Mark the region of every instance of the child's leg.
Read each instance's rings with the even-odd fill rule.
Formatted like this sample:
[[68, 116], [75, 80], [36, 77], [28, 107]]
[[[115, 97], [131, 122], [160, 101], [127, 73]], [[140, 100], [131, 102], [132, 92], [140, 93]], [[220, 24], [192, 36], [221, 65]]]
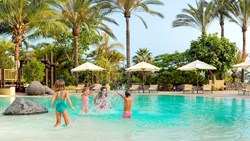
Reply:
[[88, 113], [88, 108], [85, 108], [85, 113]]
[[58, 112], [56, 112], [56, 122], [55, 127], [59, 126], [61, 123], [61, 114]]
[[65, 110], [65, 112], [63, 114], [64, 120], [67, 127], [69, 124], [68, 111], [69, 110]]
[[84, 112], [86, 110], [84, 106], [82, 106], [82, 112]]

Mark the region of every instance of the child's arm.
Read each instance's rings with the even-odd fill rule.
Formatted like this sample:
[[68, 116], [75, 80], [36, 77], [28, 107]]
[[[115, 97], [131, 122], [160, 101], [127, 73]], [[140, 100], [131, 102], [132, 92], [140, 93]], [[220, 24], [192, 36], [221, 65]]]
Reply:
[[115, 92], [123, 98], [125, 98], [125, 96], [120, 93], [120, 92], [116, 90]]
[[72, 110], [76, 109], [75, 108], [75, 106], [74, 108], [69, 97], [68, 92], [66, 92], [66, 98], [69, 104], [70, 105]]
[[54, 92], [54, 93], [51, 100], [51, 107], [54, 108], [54, 101], [56, 96], [56, 92]]

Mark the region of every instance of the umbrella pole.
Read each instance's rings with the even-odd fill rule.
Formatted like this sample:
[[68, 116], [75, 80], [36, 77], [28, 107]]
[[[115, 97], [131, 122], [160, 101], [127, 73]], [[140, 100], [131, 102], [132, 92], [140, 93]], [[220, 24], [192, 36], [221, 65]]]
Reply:
[[198, 90], [199, 86], [198, 81], [198, 70], [196, 70], [197, 78], [197, 93], [198, 95]]
[[87, 69], [87, 87], [89, 87], [89, 71]]
[[145, 74], [144, 70], [142, 71], [143, 79], [143, 94], [145, 90], [144, 87], [145, 75]]

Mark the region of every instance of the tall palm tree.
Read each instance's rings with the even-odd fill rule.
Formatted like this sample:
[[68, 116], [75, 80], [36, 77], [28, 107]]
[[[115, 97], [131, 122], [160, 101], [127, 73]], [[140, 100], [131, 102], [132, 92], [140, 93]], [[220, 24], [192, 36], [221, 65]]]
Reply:
[[[151, 10], [148, 6], [152, 5], [153, 6], [161, 6], [164, 4], [159, 0], [107, 0], [110, 1], [114, 9], [114, 12], [118, 12], [123, 14], [125, 18], [126, 22], [126, 52], [127, 64], [127, 68], [130, 67], [130, 20], [129, 22], [131, 15], [134, 15], [140, 19], [143, 23], [146, 28], [147, 28], [147, 24], [146, 23], [142, 17], [136, 14], [137, 13], [141, 12], [145, 12], [149, 14], [158, 16], [162, 18], [164, 18], [164, 17], [161, 13]], [[130, 82], [130, 74], [128, 77], [128, 82]]]
[[[246, 35], [247, 29], [250, 24], [250, 0], [240, 0], [232, 3], [230, 9], [229, 9], [232, 16], [230, 19], [230, 21], [234, 22], [236, 25], [240, 26], [242, 31], [243, 36], [243, 40], [242, 57], [242, 62], [247, 53], [246, 52]], [[243, 83], [245, 76], [244, 69], [242, 69], [242, 75], [241, 80]]]
[[[15, 65], [16, 70], [18, 69], [19, 55], [20, 48], [27, 35], [30, 34], [34, 33], [38, 36], [38, 31], [44, 31], [41, 34], [49, 32], [53, 32], [54, 29], [65, 30], [67, 29], [65, 25], [58, 21], [59, 18], [60, 20], [60, 16], [54, 13], [54, 12], [49, 5], [49, 0], [4, 0], [6, 1], [1, 1], [0, 6], [0, 13], [2, 19], [1, 20], [1, 25], [5, 25], [4, 26], [0, 26], [0, 34], [11, 34], [12, 36], [12, 41], [15, 45]], [[18, 77], [18, 72], [17, 70], [16, 76]]]
[[[101, 1], [97, 0], [61, 0], [56, 7], [58, 8], [60, 13], [62, 13], [63, 17], [62, 21], [70, 28], [71, 28], [73, 36], [74, 36], [74, 53], [75, 67], [79, 66], [78, 65], [78, 39], [82, 28], [86, 28], [87, 30], [92, 29], [99, 29], [104, 31], [110, 35], [111, 37], [115, 38], [115, 37], [112, 32], [102, 21], [105, 21], [117, 24], [115, 21], [110, 18], [106, 16], [109, 12], [109, 8], [107, 8], [105, 3]], [[77, 83], [78, 81], [78, 73], [76, 73]]]
[[229, 9], [228, 8], [233, 1], [236, 1], [234, 0], [214, 0], [213, 3], [213, 8], [215, 17], [217, 17], [218, 18], [221, 29], [221, 37], [224, 37], [224, 22], [226, 17], [230, 17], [229, 13]]
[[140, 48], [136, 53], [136, 54], [133, 58], [133, 63], [135, 63], [135, 64], [139, 63], [143, 61], [148, 63], [152, 63], [152, 55], [150, 51], [146, 48]]
[[197, 8], [194, 7], [189, 4], [188, 5], [189, 8], [187, 10], [186, 8], [182, 9], [182, 11], [183, 13], [176, 16], [176, 20], [173, 21], [172, 25], [173, 27], [188, 26], [195, 28], [201, 31], [202, 35], [206, 34], [207, 28], [214, 18], [212, 8], [213, 8], [212, 3], [212, 2], [207, 3], [205, 0], [196, 1], [196, 6]]

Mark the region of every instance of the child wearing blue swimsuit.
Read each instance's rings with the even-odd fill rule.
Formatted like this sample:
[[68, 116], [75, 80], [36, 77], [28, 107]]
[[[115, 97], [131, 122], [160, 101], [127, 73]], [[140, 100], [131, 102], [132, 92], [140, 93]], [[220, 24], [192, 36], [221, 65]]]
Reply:
[[54, 102], [56, 99], [56, 122], [55, 127], [60, 126], [61, 122], [61, 116], [63, 116], [66, 126], [70, 125], [69, 124], [68, 112], [67, 108], [66, 99], [73, 111], [75, 109], [72, 105], [72, 104], [67, 91], [65, 89], [65, 84], [63, 80], [57, 80], [55, 83], [54, 89], [55, 89], [54, 93], [52, 97], [51, 103], [51, 107], [54, 108]]
[[[56, 100], [56, 111], [62, 114], [63, 114], [66, 109], [67, 109], [66, 100], [63, 100], [63, 99], [57, 91], [57, 94], [58, 100]], [[62, 91], [62, 97], [64, 95], [64, 91]]]

